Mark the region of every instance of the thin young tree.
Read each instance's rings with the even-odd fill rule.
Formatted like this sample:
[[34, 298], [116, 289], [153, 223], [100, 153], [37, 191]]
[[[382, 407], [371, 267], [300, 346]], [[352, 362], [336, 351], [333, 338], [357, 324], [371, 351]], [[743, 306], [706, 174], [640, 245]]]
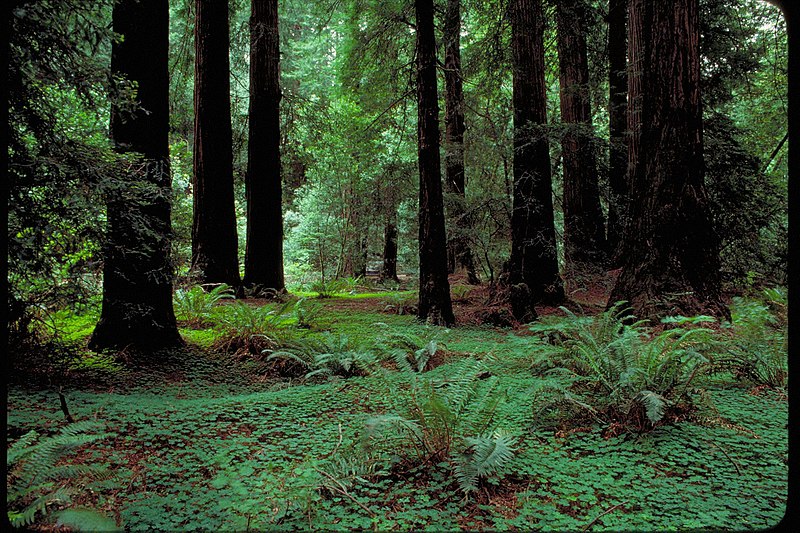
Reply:
[[450, 295], [447, 269], [446, 240], [439, 146], [439, 137], [436, 65], [436, 48], [434, 28], [434, 11], [433, 0], [415, 0], [416, 30], [418, 125], [419, 201], [419, 246], [420, 268], [418, 318], [439, 325], [451, 325], [455, 322]]
[[143, 352], [182, 346], [172, 305], [171, 220], [171, 184], [168, 141], [168, 60], [169, 8], [167, 0], [138, 1], [123, 0], [114, 4], [112, 15], [113, 30], [124, 38], [112, 42], [111, 70], [113, 77], [131, 82], [136, 89], [136, 103], [114, 101], [111, 111], [110, 134], [116, 150], [123, 154], [140, 154], [132, 162], [127, 186], [110, 191], [107, 200], [107, 241], [104, 249], [103, 292], [101, 316], [88, 344], [93, 350], [132, 348]]
[[479, 284], [480, 280], [477, 275], [469, 238], [471, 231], [470, 217], [467, 210], [465, 189], [466, 185], [464, 155], [464, 134], [465, 130], [464, 107], [460, 46], [461, 21], [460, 10], [460, 0], [447, 0], [443, 31], [444, 50], [445, 108], [445, 174], [448, 196], [448, 212], [451, 222], [451, 236], [448, 243], [448, 272], [464, 272], [469, 284]]
[[240, 284], [233, 174], [231, 112], [230, 102], [228, 2], [223, 0], [195, 0], [195, 52], [194, 107], [195, 116], [193, 162], [194, 170], [193, 179], [192, 267], [204, 283], [224, 283], [234, 287]]
[[285, 291], [283, 260], [283, 232], [279, 105], [281, 97], [280, 82], [280, 66], [277, 0], [253, 0], [250, 21], [250, 84], [248, 162], [246, 178], [247, 221], [245, 263], [243, 284], [255, 294], [268, 295]]
[[593, 146], [594, 133], [592, 123], [589, 87], [589, 72], [586, 37], [588, 25], [586, 0], [560, 0], [556, 3], [557, 23], [557, 39], [560, 79], [560, 99], [561, 119], [566, 128], [562, 138], [564, 239], [564, 254], [566, 277], [572, 278], [604, 269], [606, 258], [605, 224], [600, 199], [596, 158]]
[[631, 90], [629, 94], [629, 111], [636, 126], [630, 147], [629, 181], [631, 201], [628, 206], [629, 218], [623, 241], [621, 273], [612, 292], [609, 304], [622, 300], [629, 302], [638, 317], [656, 319], [672, 314], [728, 316], [729, 312], [720, 297], [719, 244], [713, 225], [704, 183], [703, 144], [703, 128], [700, 93], [699, 0], [677, 0], [670, 2], [655, 0], [631, 0], [629, 6], [631, 59]]
[[514, 316], [523, 321], [537, 317], [534, 308], [535, 303], [554, 304], [564, 301], [563, 283], [559, 275], [556, 247], [552, 191], [552, 180], [547, 132], [545, 73], [543, 36], [544, 24], [541, 0], [512, 0], [511, 5], [514, 127], [513, 192], [511, 223], [512, 243], [509, 265], [509, 282], [511, 286], [511, 305]]
[[614, 259], [621, 240], [624, 224], [624, 208], [627, 196], [627, 141], [626, 137], [627, 123], [627, 87], [628, 83], [626, 58], [627, 50], [626, 28], [627, 24], [627, 0], [609, 0], [607, 22], [608, 38], [607, 42], [609, 67], [608, 81], [609, 89], [608, 109], [609, 123], [609, 191], [607, 227], [607, 247], [610, 261]]

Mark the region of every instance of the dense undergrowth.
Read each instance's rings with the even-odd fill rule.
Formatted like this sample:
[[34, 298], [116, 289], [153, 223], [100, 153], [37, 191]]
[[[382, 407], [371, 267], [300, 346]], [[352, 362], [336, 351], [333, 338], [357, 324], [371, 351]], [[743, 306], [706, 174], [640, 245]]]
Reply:
[[[785, 291], [771, 291], [756, 298], [733, 300], [731, 324], [719, 324], [706, 317], [674, 318], [656, 326], [638, 322], [620, 305], [598, 316], [579, 316], [565, 309], [519, 330], [480, 327], [438, 328], [420, 324], [379, 294], [348, 308], [342, 295], [317, 299], [311, 295], [259, 306], [228, 299], [224, 287], [213, 293], [178, 293], [175, 306], [190, 348], [143, 362], [128, 354], [105, 356], [74, 349], [47, 379], [17, 380], [8, 391], [7, 423], [9, 507], [15, 519], [87, 529], [111, 522], [128, 529], [190, 530], [387, 529], [415, 530], [494, 529], [592, 530], [759, 529], [778, 524], [787, 509], [787, 335]], [[79, 345], [91, 331], [93, 316], [58, 315], [60, 343]], [[33, 462], [27, 460], [37, 442], [51, 446]], [[67, 424], [58, 391], [75, 423]]]

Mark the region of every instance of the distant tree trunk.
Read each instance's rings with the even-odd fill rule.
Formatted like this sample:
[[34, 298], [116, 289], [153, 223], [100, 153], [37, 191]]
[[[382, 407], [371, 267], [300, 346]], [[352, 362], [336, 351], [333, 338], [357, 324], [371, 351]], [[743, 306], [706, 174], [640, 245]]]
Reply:
[[443, 37], [445, 49], [444, 69], [445, 85], [445, 116], [446, 132], [445, 155], [445, 169], [447, 189], [451, 201], [448, 204], [452, 230], [453, 234], [448, 243], [448, 270], [453, 273], [458, 272], [466, 273], [469, 283], [474, 284], [480, 283], [474, 264], [473, 254], [469, 242], [471, 223], [466, 207], [465, 186], [464, 142], [465, 125], [464, 120], [464, 104], [460, 50], [460, 0], [448, 0], [444, 23]]
[[609, 81], [609, 102], [608, 106], [609, 122], [609, 181], [610, 195], [608, 204], [607, 243], [609, 258], [613, 261], [620, 243], [624, 226], [624, 208], [627, 196], [627, 139], [626, 135], [627, 125], [627, 86], [628, 82], [626, 58], [627, 42], [626, 34], [627, 14], [627, 0], [609, 0], [608, 29]]
[[564, 233], [565, 270], [570, 277], [580, 273], [602, 269], [606, 261], [606, 247], [604, 219], [600, 202], [596, 157], [593, 148], [593, 132], [589, 90], [589, 74], [586, 39], [587, 25], [586, 0], [561, 0], [557, 3], [558, 49], [560, 72], [560, 105], [562, 122], [568, 127], [562, 138]]
[[534, 307], [535, 303], [556, 304], [564, 300], [563, 284], [559, 276], [556, 249], [549, 145], [546, 133], [546, 95], [544, 74], [543, 17], [541, 0], [511, 0], [513, 71], [514, 139], [514, 181], [511, 223], [512, 245], [509, 267], [509, 281], [512, 286], [512, 312], [520, 321], [536, 318]]
[[389, 280], [398, 281], [397, 270], [397, 243], [398, 233], [396, 223], [396, 213], [393, 211], [386, 223], [384, 231], [384, 239], [383, 262], [380, 276], [382, 280]]
[[88, 344], [93, 350], [131, 348], [148, 351], [181, 346], [183, 342], [179, 334], [172, 305], [171, 220], [171, 185], [168, 140], [168, 56], [169, 10], [167, 0], [143, 2], [125, 0], [114, 4], [112, 18], [114, 32], [124, 35], [124, 40], [112, 43], [111, 71], [115, 75], [136, 83], [139, 108], [129, 113], [116, 103], [112, 105], [110, 131], [115, 148], [120, 153], [136, 152], [142, 155], [141, 168], [126, 176], [131, 182], [130, 189], [111, 191], [107, 200], [107, 216], [108, 232], [104, 256], [103, 296], [101, 316]]
[[282, 187], [281, 178], [279, 102], [281, 98], [279, 61], [278, 0], [252, 0], [252, 9], [250, 21], [250, 85], [248, 163], [246, 179], [247, 225], [244, 285], [259, 295], [285, 291], [283, 261]]
[[632, 0], [630, 13], [631, 27], [636, 33], [630, 42], [637, 47], [631, 65], [638, 70], [639, 93], [630, 95], [629, 102], [637, 101], [639, 129], [637, 155], [629, 179], [631, 189], [630, 216], [623, 242], [622, 269], [608, 304], [621, 300], [628, 301], [639, 318], [657, 319], [673, 314], [730, 316], [720, 297], [719, 258], [719, 243], [713, 227], [704, 182], [702, 119], [700, 93], [700, 73], [698, 0], [676, 0], [672, 2], [657, 0]]
[[447, 248], [443, 204], [439, 142], [438, 112], [433, 0], [415, 0], [417, 44], [418, 145], [420, 182], [419, 199], [419, 235], [420, 277], [418, 318], [439, 325], [451, 325], [455, 322], [449, 290], [447, 271]]
[[240, 283], [232, 159], [232, 136], [230, 102], [228, 0], [196, 0], [194, 109], [195, 113], [194, 148], [192, 255], [192, 268], [199, 273], [204, 283], [225, 283], [236, 288]]

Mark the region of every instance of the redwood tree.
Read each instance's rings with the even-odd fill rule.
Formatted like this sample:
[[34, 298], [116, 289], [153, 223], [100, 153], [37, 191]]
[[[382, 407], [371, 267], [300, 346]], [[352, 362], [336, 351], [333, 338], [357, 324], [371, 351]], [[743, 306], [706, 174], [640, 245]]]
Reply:
[[419, 239], [420, 277], [418, 318], [439, 325], [451, 325], [455, 322], [449, 290], [447, 274], [446, 239], [439, 148], [439, 138], [436, 66], [436, 53], [433, 0], [415, 0], [417, 47], [418, 144], [418, 159], [420, 180], [419, 189]]
[[603, 269], [606, 259], [606, 246], [604, 216], [601, 208], [596, 159], [593, 147], [593, 132], [589, 88], [589, 72], [587, 54], [586, 34], [588, 25], [586, 0], [559, 0], [557, 4], [557, 35], [560, 77], [560, 105], [562, 122], [567, 126], [562, 138], [564, 238], [565, 269], [570, 277], [584, 271]]
[[543, 34], [544, 24], [541, 0], [511, 0], [513, 73], [514, 143], [513, 175], [514, 179], [511, 222], [512, 244], [509, 266], [509, 281], [512, 287], [511, 302], [513, 314], [519, 319], [526, 320], [535, 318], [534, 303], [556, 304], [564, 300], [563, 284], [558, 271], [553, 213], [552, 182], [548, 140], [546, 134], [546, 100]]
[[627, 0], [609, 0], [608, 27], [609, 89], [608, 111], [609, 119], [609, 186], [610, 192], [608, 204], [607, 235], [607, 247], [610, 257], [614, 257], [621, 240], [624, 223], [624, 208], [627, 196], [627, 140], [626, 136], [627, 124], [627, 65], [626, 61], [627, 45], [626, 31], [627, 19]]
[[228, 2], [221, 0], [196, 0], [194, 107], [195, 116], [193, 161], [194, 165], [193, 191], [192, 267], [205, 283], [225, 283], [234, 287], [240, 284], [232, 160], [232, 136], [230, 103]]
[[476, 273], [472, 251], [469, 242], [469, 237], [471, 230], [470, 218], [466, 208], [465, 186], [464, 141], [465, 124], [464, 119], [464, 103], [460, 49], [460, 0], [447, 0], [447, 4], [444, 22], [443, 37], [445, 51], [444, 62], [445, 94], [445, 171], [448, 197], [448, 215], [452, 222], [451, 231], [452, 235], [448, 243], [448, 271], [453, 272], [464, 272], [471, 284], [481, 283]]
[[632, 0], [629, 6], [631, 37], [633, 74], [629, 102], [634, 102], [632, 120], [637, 126], [631, 151], [629, 220], [623, 241], [621, 273], [611, 295], [610, 304], [621, 299], [629, 302], [638, 317], [655, 319], [677, 313], [685, 315], [708, 314], [727, 317], [728, 311], [720, 297], [719, 260], [719, 242], [714, 230], [704, 183], [702, 114], [701, 110], [698, 0], [677, 0], [670, 2], [655, 0]]
[[115, 78], [132, 82], [136, 88], [136, 106], [115, 100], [111, 110], [110, 135], [116, 151], [137, 156], [129, 174], [125, 177], [130, 186], [109, 191], [107, 199], [107, 240], [104, 251], [102, 312], [88, 345], [94, 350], [132, 348], [145, 351], [181, 346], [183, 342], [179, 334], [172, 305], [171, 220], [171, 184], [168, 141], [168, 58], [169, 8], [167, 0], [146, 1], [124, 0], [114, 4], [112, 15], [113, 30], [124, 37], [112, 43], [111, 71]]
[[250, 84], [248, 162], [246, 179], [247, 222], [244, 285], [258, 294], [267, 294], [284, 291], [282, 196], [280, 148], [279, 102], [281, 98], [279, 61], [278, 0], [253, 0], [250, 21]]

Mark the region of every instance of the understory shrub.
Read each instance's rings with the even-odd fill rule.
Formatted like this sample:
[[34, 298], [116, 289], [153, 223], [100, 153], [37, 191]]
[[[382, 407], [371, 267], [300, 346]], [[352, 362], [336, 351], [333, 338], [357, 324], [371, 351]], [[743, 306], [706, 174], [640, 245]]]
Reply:
[[[712, 330], [701, 325], [714, 320], [710, 317], [700, 316], [691, 318], [679, 317], [664, 319], [665, 327], [660, 333], [646, 326], [644, 321], [636, 321], [622, 302], [596, 317], [579, 317], [564, 307], [565, 318], [546, 318], [530, 328], [532, 332], [546, 335], [552, 346], [549, 351], [549, 373], [571, 374], [559, 400], [584, 410], [597, 420], [606, 424], [617, 424], [639, 432], [650, 429], [662, 422], [670, 411], [691, 406], [691, 386], [695, 379], [708, 368], [710, 351], [713, 345]], [[541, 357], [537, 361], [540, 366], [548, 361]]]

